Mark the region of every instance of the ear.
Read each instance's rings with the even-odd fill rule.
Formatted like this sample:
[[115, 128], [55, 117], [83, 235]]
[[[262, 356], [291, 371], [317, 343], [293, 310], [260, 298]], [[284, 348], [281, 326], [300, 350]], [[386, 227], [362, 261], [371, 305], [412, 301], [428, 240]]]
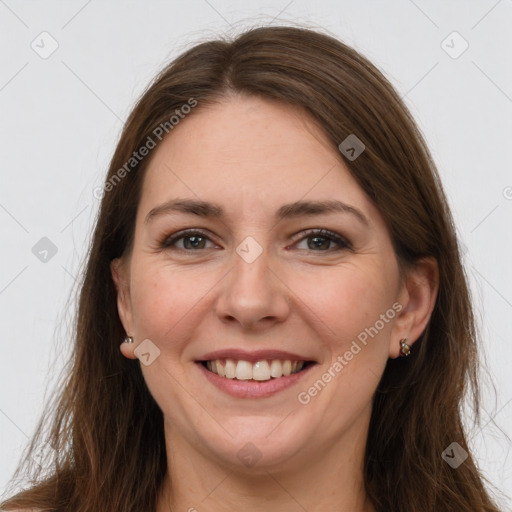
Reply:
[[411, 346], [421, 335], [427, 326], [434, 308], [437, 296], [439, 283], [439, 272], [437, 260], [431, 256], [420, 260], [411, 268], [406, 270], [404, 279], [400, 288], [398, 302], [402, 307], [393, 326], [389, 350], [389, 357], [394, 358], [400, 357], [400, 347], [399, 340], [407, 338], [407, 343]]
[[[111, 261], [110, 268], [112, 276], [117, 292], [117, 305], [119, 317], [128, 336], [133, 332], [133, 319], [129, 281], [129, 274], [126, 268], [126, 263], [118, 257]], [[121, 343], [120, 349], [124, 356], [135, 360], [134, 347], [135, 343], [131, 344]]]

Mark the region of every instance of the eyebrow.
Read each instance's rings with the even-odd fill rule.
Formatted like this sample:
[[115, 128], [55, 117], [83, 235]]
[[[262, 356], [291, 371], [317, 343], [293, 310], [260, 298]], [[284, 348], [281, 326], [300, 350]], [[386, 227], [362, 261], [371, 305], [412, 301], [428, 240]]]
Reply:
[[[347, 213], [352, 215], [368, 228], [370, 224], [367, 218], [359, 209], [338, 200], [324, 200], [322, 201], [298, 201], [281, 206], [275, 214], [276, 220], [329, 213]], [[224, 218], [226, 214], [220, 205], [202, 200], [184, 199], [173, 199], [162, 204], [152, 209], [147, 215], [144, 222], [147, 223], [156, 217], [165, 214], [179, 213], [194, 214], [201, 217]]]

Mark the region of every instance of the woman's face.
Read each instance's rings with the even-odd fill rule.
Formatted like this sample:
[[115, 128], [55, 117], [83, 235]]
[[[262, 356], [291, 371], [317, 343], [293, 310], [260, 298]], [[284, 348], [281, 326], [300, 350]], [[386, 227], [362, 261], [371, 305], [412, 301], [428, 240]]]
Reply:
[[[147, 386], [164, 414], [168, 440], [218, 462], [240, 466], [283, 467], [336, 453], [336, 448], [364, 445], [373, 395], [389, 357], [398, 357], [400, 338], [410, 334], [403, 306], [409, 295], [400, 283], [397, 262], [383, 218], [345, 167], [341, 156], [309, 118], [290, 106], [247, 97], [236, 97], [194, 112], [179, 123], [155, 150], [147, 171], [137, 215], [133, 250], [119, 268], [115, 260], [112, 272], [120, 290], [118, 304], [123, 325], [136, 344], [121, 349], [129, 357], [138, 356]], [[300, 368], [305, 361], [303, 371], [278, 377]], [[215, 374], [205, 360], [214, 360]], [[325, 208], [327, 201], [338, 208]]]

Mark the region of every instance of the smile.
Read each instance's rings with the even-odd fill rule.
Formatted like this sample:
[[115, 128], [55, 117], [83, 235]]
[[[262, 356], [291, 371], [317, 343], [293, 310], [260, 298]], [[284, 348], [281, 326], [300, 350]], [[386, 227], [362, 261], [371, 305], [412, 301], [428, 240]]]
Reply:
[[228, 358], [224, 359], [218, 359], [205, 361], [201, 363], [211, 372], [227, 379], [263, 381], [279, 378], [300, 372], [310, 362], [304, 361], [293, 361], [288, 359], [284, 360], [275, 359], [269, 360], [264, 359], [252, 363], [246, 360], [238, 360]]

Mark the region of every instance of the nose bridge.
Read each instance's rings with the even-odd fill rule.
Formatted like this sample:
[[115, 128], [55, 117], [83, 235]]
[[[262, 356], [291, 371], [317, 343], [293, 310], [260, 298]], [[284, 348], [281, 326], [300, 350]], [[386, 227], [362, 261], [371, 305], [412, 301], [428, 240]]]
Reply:
[[248, 236], [236, 247], [231, 262], [232, 268], [224, 282], [222, 293], [218, 299], [216, 308], [218, 316], [225, 320], [237, 321], [244, 327], [253, 327], [263, 320], [282, 321], [288, 313], [288, 303], [285, 290], [269, 267], [272, 263], [272, 259], [268, 249], [262, 245], [253, 237]]

